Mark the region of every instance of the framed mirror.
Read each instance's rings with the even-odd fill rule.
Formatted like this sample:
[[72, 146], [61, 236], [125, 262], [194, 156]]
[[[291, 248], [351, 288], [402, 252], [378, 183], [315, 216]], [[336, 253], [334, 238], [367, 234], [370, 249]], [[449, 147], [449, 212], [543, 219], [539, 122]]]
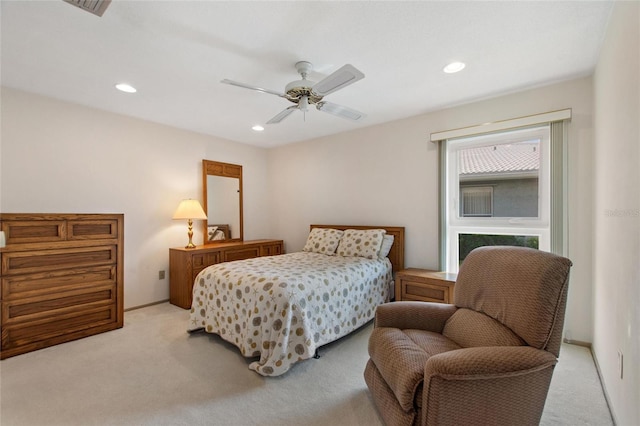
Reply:
[[238, 165], [207, 160], [203, 160], [203, 206], [208, 219], [204, 222], [204, 244], [210, 244], [222, 242], [237, 241], [243, 241], [243, 207], [242, 184], [242, 166]]

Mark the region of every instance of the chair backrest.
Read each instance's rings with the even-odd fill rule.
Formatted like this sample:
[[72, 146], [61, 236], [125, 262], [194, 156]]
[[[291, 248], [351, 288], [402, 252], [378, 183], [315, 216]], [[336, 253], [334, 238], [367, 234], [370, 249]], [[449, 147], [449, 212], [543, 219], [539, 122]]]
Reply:
[[456, 306], [481, 312], [503, 324], [525, 341], [529, 346], [546, 350], [559, 356], [567, 295], [569, 273], [572, 263], [569, 259], [546, 252], [528, 248], [505, 246], [489, 246], [475, 249], [465, 259], [460, 269], [455, 286], [454, 302]]

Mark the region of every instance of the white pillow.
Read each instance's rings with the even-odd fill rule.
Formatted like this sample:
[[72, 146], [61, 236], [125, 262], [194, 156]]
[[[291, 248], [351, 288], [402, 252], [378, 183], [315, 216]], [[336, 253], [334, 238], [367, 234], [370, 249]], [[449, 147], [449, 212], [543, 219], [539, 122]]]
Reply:
[[394, 236], [389, 234], [384, 234], [382, 243], [378, 257], [381, 259], [383, 259], [387, 257], [390, 251], [394, 241]]
[[332, 256], [334, 255], [344, 231], [330, 228], [314, 228], [310, 232], [305, 245], [303, 251], [323, 254]]
[[374, 259], [378, 257], [382, 243], [385, 230], [381, 229], [362, 230], [346, 229], [341, 239], [336, 252], [341, 256], [357, 257], [361, 257], [370, 259]]

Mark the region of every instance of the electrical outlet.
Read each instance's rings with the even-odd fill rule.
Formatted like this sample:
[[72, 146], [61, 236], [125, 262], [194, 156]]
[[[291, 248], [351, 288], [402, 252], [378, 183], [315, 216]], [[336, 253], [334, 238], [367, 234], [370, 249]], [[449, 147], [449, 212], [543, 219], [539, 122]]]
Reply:
[[618, 350], [617, 355], [617, 362], [618, 374], [620, 379], [623, 379], [623, 354], [621, 350]]
[[165, 279], [165, 272], [164, 270], [160, 270], [158, 273], [158, 279], [161, 280]]

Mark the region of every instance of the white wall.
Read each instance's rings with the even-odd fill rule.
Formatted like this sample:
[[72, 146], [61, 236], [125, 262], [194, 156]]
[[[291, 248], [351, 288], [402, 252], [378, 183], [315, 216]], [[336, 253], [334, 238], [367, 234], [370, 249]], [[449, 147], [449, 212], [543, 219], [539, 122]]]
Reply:
[[[243, 165], [245, 239], [270, 238], [267, 199], [267, 152], [262, 149], [34, 95], [2, 87], [0, 182], [0, 204], [4, 213], [125, 213], [125, 307], [132, 307], [168, 299], [169, 271], [168, 248], [187, 245], [187, 223], [170, 219], [183, 198], [202, 199], [202, 158]], [[203, 240], [201, 221], [194, 224], [194, 242], [201, 244]], [[165, 270], [167, 279], [158, 280], [158, 270]]]
[[303, 247], [310, 223], [384, 225], [406, 226], [405, 266], [437, 269], [439, 264], [438, 219], [438, 169], [437, 146], [429, 141], [429, 133], [572, 107], [573, 118], [569, 128], [569, 211], [570, 228], [568, 254], [573, 261], [566, 324], [566, 335], [572, 339], [590, 342], [592, 337], [591, 308], [591, 208], [592, 78], [582, 78], [576, 80], [474, 103], [355, 131], [272, 149], [268, 152], [272, 192], [275, 201], [271, 205], [274, 234], [287, 240], [287, 251], [299, 250]]
[[[640, 123], [640, 2], [616, 2], [609, 24], [594, 77], [595, 116], [594, 177], [595, 184], [593, 257], [594, 261], [594, 331], [593, 348], [618, 425], [640, 425]], [[618, 377], [617, 350], [623, 351], [623, 378]]]

